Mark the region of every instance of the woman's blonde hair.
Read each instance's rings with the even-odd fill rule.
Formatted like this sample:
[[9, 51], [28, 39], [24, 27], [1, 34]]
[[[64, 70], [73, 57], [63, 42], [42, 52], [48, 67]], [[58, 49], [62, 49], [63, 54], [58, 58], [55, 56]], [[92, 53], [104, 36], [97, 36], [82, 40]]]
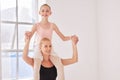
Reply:
[[41, 46], [43, 43], [43, 42], [47, 41], [51, 41], [51, 40], [45, 37], [46, 38], [42, 38], [40, 41], [40, 48]]

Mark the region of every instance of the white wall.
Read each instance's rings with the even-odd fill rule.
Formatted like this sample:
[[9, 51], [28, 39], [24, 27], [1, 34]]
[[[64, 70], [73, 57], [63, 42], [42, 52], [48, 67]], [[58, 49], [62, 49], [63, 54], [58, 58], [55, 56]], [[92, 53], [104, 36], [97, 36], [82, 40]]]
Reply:
[[[96, 25], [96, 1], [94, 0], [47, 0], [47, 2], [52, 8], [52, 15], [50, 19], [51, 20], [56, 23], [61, 31], [64, 35], [68, 35], [77, 34], [79, 37], [80, 41], [78, 45], [79, 58], [79, 62], [75, 64], [68, 66], [65, 67], [65, 76], [66, 80], [98, 80], [98, 54], [97, 42]], [[59, 37], [54, 37], [53, 39], [55, 46], [55, 51], [62, 57], [70, 57], [72, 53], [71, 47], [71, 43], [69, 41], [67, 42], [62, 42]]]
[[[68, 35], [76, 33], [80, 38], [80, 41], [78, 45], [78, 47], [80, 62], [79, 62], [76, 64], [65, 68], [65, 73], [67, 80], [73, 80], [74, 78], [80, 80], [120, 80], [120, 57], [119, 59], [120, 53], [119, 55], [120, 51], [120, 26], [120, 1], [118, 0], [73, 0], [67, 1], [62, 0], [58, 1], [50, 1], [48, 0], [48, 4], [50, 4], [51, 5], [53, 9], [53, 13], [51, 19], [53, 21], [58, 25], [60, 29], [63, 33]], [[56, 37], [56, 42], [58, 45], [54, 47], [58, 47], [59, 49], [56, 49], [60, 52], [64, 52], [68, 53], [72, 52], [68, 50], [65, 51], [64, 48], [65, 48], [69, 49], [68, 45], [67, 44], [69, 43], [65, 43], [64, 46], [62, 44], [62, 40], [60, 44], [59, 42], [59, 38], [57, 39]], [[59, 47], [59, 45], [63, 47], [63, 48], [60, 48]], [[66, 54], [67, 57], [70, 54]], [[59, 54], [59, 55], [64, 56], [66, 55], [63, 55]], [[97, 12], [97, 16], [96, 14]], [[97, 42], [98, 40], [98, 44]]]
[[99, 41], [99, 74], [100, 72], [99, 77], [100, 79], [98, 80], [120, 80], [120, 0], [98, 0], [97, 4], [98, 4], [97, 8], [98, 7], [97, 11], [98, 15], [97, 14], [98, 18], [98, 22], [97, 27], [98, 25]]
[[[1, 63], [1, 34], [0, 36], [0, 74], [2, 74], [2, 70]], [[1, 11], [0, 13], [0, 34], [1, 32]], [[0, 80], [2, 79], [2, 75], [0, 75]], [[1, 10], [1, 5], [0, 6], [0, 12]], [[0, 3], [1, 4], [1, 0]]]

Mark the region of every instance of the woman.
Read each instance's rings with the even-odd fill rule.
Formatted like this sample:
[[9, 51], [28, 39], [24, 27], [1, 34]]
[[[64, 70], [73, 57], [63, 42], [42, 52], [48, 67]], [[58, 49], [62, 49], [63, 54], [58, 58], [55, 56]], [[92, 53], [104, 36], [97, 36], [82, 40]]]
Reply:
[[[38, 69], [40, 78], [38, 79], [34, 79], [37, 80], [64, 80], [64, 75], [63, 66], [72, 64], [77, 62], [78, 60], [77, 44], [78, 40], [77, 36], [73, 36], [72, 38], [71, 36], [73, 50], [73, 54], [72, 58], [66, 59], [57, 58], [51, 55], [52, 47], [51, 41], [47, 38], [43, 38], [40, 42], [40, 48], [39, 48], [43, 57], [43, 59], [41, 65], [38, 66], [41, 66], [40, 69]], [[23, 52], [23, 58], [26, 63], [30, 65], [34, 68], [35, 67], [34, 64], [34, 59], [28, 56], [28, 52], [29, 48], [30, 38], [28, 37], [26, 37], [25, 42], [25, 46]], [[39, 61], [37, 61], [38, 63], [39, 65]], [[34, 76], [36, 76], [35, 74]]]

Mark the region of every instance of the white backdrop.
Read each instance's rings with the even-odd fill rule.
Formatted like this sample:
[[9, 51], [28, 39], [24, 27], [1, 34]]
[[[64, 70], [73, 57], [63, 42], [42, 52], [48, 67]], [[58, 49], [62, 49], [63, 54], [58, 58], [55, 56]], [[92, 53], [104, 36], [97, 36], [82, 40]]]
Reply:
[[[69, 35], [76, 34], [79, 36], [80, 42], [78, 43], [79, 61], [78, 63], [68, 66], [65, 67], [65, 76], [66, 80], [120, 80], [120, 32], [120, 1], [118, 0], [68, 0], [47, 0], [47, 2], [52, 8], [52, 15], [50, 19], [51, 20], [56, 23], [61, 31], [64, 35]], [[71, 57], [72, 54], [71, 45], [70, 41], [66, 42], [62, 42], [58, 36], [54, 35], [53, 41], [54, 41], [55, 50], [60, 56], [64, 58]]]
[[99, 39], [99, 72], [100, 80], [120, 80], [120, 0], [98, 0], [97, 4], [98, 4], [97, 14], [98, 22], [97, 27], [98, 25], [98, 31], [99, 35], [98, 33]]
[[[46, 0], [49, 2], [47, 2], [52, 8], [52, 15], [50, 19], [51, 20], [56, 23], [59, 28], [64, 35], [70, 35], [75, 34], [79, 36], [80, 42], [78, 43], [79, 61], [78, 63], [68, 66], [65, 67], [65, 76], [66, 80], [98, 80], [98, 50], [97, 45], [96, 22], [96, 1], [94, 0], [58, 0]], [[62, 42], [59, 37], [55, 35], [55, 36], [53, 39], [54, 44], [55, 48], [54, 48], [61, 57], [71, 57], [72, 55], [71, 45], [70, 41], [66, 42]]]

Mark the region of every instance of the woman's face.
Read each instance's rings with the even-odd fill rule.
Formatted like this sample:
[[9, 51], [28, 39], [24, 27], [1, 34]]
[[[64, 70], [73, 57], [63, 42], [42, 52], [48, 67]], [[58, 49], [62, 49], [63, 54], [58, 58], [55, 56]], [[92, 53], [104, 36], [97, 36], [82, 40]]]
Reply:
[[41, 6], [40, 12], [39, 12], [42, 17], [47, 18], [51, 15], [51, 11], [49, 7], [47, 6], [43, 6], [42, 8]]
[[51, 42], [49, 41], [43, 41], [40, 47], [41, 51], [42, 51], [43, 55], [50, 55], [52, 48]]

